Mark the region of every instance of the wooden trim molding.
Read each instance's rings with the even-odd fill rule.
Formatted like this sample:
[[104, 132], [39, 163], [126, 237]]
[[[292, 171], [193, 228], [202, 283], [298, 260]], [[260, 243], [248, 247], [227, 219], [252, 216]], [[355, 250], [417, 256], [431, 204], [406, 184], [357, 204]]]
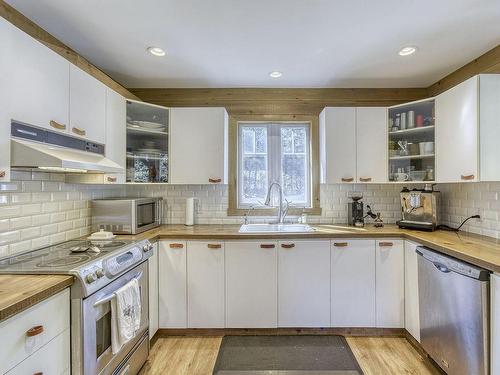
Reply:
[[0, 16], [8, 21], [61, 56], [121, 95], [128, 99], [141, 100], [120, 84], [114, 80], [71, 48], [50, 34], [4, 1], [0, 0]]
[[312, 207], [304, 209], [300, 208], [290, 208], [289, 215], [298, 215], [305, 213], [312, 215], [321, 215], [320, 199], [319, 152], [319, 117], [307, 115], [268, 115], [232, 115], [229, 119], [229, 128], [228, 161], [229, 165], [228, 190], [228, 205], [227, 216], [242, 216], [246, 214], [250, 216], [274, 216], [278, 213], [276, 208], [271, 208], [267, 209], [263, 208], [247, 210], [247, 209], [238, 208], [238, 148], [238, 123], [245, 121], [286, 122], [298, 121], [310, 123], [310, 127], [311, 177], [311, 197]]

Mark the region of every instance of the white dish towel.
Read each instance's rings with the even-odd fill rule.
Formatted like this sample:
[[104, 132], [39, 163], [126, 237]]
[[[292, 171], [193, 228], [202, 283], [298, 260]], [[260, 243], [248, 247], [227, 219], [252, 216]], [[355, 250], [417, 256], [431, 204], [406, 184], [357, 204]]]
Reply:
[[111, 339], [112, 353], [116, 354], [121, 348], [125, 344], [134, 337], [140, 326], [141, 314], [141, 299], [138, 279], [133, 279], [120, 288], [115, 292], [115, 296], [111, 301]]

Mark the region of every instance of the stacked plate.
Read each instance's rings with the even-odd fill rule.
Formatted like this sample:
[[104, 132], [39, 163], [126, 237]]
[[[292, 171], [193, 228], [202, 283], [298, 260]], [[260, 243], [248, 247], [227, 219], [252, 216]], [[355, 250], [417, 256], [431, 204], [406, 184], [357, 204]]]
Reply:
[[148, 130], [152, 130], [162, 132], [166, 130], [166, 125], [158, 123], [145, 121], [136, 121], [130, 120], [127, 122], [127, 126], [134, 128]]

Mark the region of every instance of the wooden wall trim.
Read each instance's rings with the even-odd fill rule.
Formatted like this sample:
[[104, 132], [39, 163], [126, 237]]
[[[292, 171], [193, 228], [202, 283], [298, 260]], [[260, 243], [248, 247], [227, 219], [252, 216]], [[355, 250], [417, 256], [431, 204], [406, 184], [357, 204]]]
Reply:
[[224, 106], [230, 114], [239, 115], [267, 114], [284, 115], [318, 115], [325, 106], [389, 106], [426, 98], [428, 91], [424, 88], [275, 88], [217, 88], [213, 89], [193, 88], [129, 88], [131, 92], [146, 102], [169, 107], [189, 107]]
[[26, 33], [66, 59], [104, 84], [128, 99], [141, 100], [128, 90], [91, 63], [69, 47], [30, 20], [21, 13], [6, 3], [2, 0], [0, 0], [0, 16], [2, 17]]
[[497, 46], [475, 59], [428, 87], [429, 96], [435, 96], [478, 74], [485, 73], [500, 73], [500, 45]]

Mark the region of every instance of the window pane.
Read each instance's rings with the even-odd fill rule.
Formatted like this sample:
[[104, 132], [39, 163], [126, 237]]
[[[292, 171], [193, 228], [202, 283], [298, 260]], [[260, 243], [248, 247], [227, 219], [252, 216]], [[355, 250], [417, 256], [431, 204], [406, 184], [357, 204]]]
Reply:
[[305, 153], [306, 151], [306, 130], [303, 128], [295, 128], [297, 129], [293, 129], [294, 138], [294, 153]]
[[283, 127], [281, 130], [281, 139], [282, 149], [284, 153], [292, 153], [293, 151], [293, 129], [290, 127]]
[[282, 179], [285, 198], [294, 204], [307, 202], [307, 182], [306, 159], [305, 155], [288, 155], [284, 154], [282, 158]]
[[243, 128], [242, 130], [243, 146], [243, 150], [245, 154], [248, 153], [253, 153], [254, 151], [254, 132], [252, 128]]
[[257, 203], [259, 201], [264, 202], [267, 191], [268, 178], [267, 171], [267, 156], [246, 156], [243, 158], [242, 169], [243, 167], [242, 176], [243, 181], [241, 203]]
[[258, 153], [267, 153], [267, 128], [261, 127], [259, 128], [255, 128], [255, 152]]

